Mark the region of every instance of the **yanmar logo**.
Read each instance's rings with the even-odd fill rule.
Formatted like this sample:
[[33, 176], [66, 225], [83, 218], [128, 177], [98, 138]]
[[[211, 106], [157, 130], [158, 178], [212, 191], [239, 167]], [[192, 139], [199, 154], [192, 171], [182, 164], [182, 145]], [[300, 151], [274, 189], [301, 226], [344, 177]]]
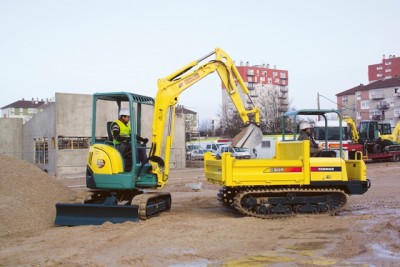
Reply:
[[341, 167], [311, 167], [311, 171], [314, 172], [339, 172], [341, 171]]

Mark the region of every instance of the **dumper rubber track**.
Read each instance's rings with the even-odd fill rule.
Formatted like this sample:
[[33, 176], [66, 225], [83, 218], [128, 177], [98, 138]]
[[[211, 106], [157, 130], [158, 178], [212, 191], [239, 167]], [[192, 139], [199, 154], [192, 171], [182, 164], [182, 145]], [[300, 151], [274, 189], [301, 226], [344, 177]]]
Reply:
[[[343, 190], [327, 188], [281, 188], [259, 187], [239, 187], [233, 199], [232, 206], [244, 215], [265, 219], [272, 219], [293, 216], [297, 214], [335, 214], [344, 208], [347, 202], [347, 197]], [[228, 197], [223, 201], [230, 203], [233, 195], [227, 195]], [[225, 192], [230, 192], [226, 188]]]
[[171, 207], [171, 197], [170, 193], [160, 192], [148, 192], [150, 193], [145, 193], [135, 196], [132, 200], [132, 205], [138, 205], [139, 207], [138, 213], [141, 220], [145, 220], [150, 217], [158, 214], [164, 211], [169, 211]]
[[237, 189], [234, 187], [225, 187], [225, 186], [221, 188], [220, 189], [217, 195], [218, 202], [219, 201], [223, 207], [231, 209], [235, 209], [235, 207], [233, 205], [234, 201], [234, 197], [235, 197], [237, 193]]

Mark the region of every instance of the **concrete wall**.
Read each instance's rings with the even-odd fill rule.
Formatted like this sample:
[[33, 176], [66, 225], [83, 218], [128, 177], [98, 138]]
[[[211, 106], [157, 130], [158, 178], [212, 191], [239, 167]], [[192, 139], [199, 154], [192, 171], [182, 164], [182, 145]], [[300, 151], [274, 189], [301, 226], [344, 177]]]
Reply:
[[23, 130], [23, 119], [19, 118], [0, 118], [0, 154], [20, 159], [24, 158], [23, 157], [23, 146], [22, 142]]
[[[55, 132], [55, 103], [51, 103], [46, 109], [41, 112], [37, 114], [30, 120], [25, 123], [23, 127], [23, 142], [23, 158], [24, 160], [36, 165], [41, 168], [47, 170], [50, 175], [55, 175], [56, 171], [56, 156], [57, 148], [56, 146], [57, 140]], [[35, 145], [34, 138], [47, 138], [48, 142], [48, 164], [35, 164]]]

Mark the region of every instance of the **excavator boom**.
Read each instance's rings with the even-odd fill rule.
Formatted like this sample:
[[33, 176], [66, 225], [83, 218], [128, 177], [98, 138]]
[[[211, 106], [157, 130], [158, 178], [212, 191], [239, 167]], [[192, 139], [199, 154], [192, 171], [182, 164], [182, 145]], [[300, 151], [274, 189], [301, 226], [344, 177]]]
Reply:
[[[152, 162], [153, 168], [153, 173], [158, 174], [159, 187], [163, 187], [168, 178], [169, 166], [163, 162], [168, 162], [173, 139], [174, 120], [175, 110], [180, 94], [185, 90], [198, 82], [210, 74], [216, 71], [224, 85], [229, 96], [236, 108], [245, 126], [251, 126], [242, 130], [234, 139], [233, 145], [236, 146], [250, 148], [254, 147], [261, 143], [262, 139], [262, 134], [259, 126], [260, 122], [259, 111], [250, 98], [248, 89], [229, 55], [220, 48], [216, 48], [215, 51], [208, 54], [198, 60], [192, 62], [165, 77], [158, 80], [158, 91], [155, 100], [152, 134], [152, 144], [149, 157]], [[241, 94], [247, 97], [252, 106], [246, 109]], [[203, 64], [199, 64], [211, 55], [215, 55], [215, 59], [209, 61]], [[239, 87], [236, 86], [236, 80], [239, 85]]]

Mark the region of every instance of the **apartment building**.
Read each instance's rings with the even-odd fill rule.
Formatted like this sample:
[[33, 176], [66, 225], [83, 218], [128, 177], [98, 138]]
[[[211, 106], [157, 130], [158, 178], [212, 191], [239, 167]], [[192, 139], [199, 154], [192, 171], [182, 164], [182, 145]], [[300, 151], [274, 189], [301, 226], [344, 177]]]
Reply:
[[387, 59], [385, 55], [383, 55], [383, 58], [381, 63], [369, 65], [368, 68], [368, 78], [370, 83], [378, 80], [395, 78], [396, 77], [400, 77], [400, 57], [396, 57], [395, 55], [389, 55]]
[[396, 77], [392, 78], [384, 79], [372, 82], [366, 85], [361, 84], [357, 86], [337, 94], [336, 93], [338, 109], [342, 111], [342, 115], [347, 115], [353, 117], [358, 125], [361, 120], [376, 120], [388, 122], [394, 127], [400, 118], [400, 77]]
[[[242, 98], [246, 104], [250, 107], [252, 102], [260, 108], [260, 118], [261, 122], [267, 124], [288, 110], [289, 103], [288, 98], [288, 87], [289, 83], [287, 70], [278, 69], [274, 66], [270, 68], [269, 64], [251, 66], [248, 62], [244, 63], [242, 60], [240, 66], [236, 66], [243, 80], [250, 92], [251, 99], [246, 99], [243, 94]], [[226, 90], [223, 90], [222, 97], [222, 105], [227, 108], [229, 112], [236, 110], [227, 93]], [[238, 88], [240, 86], [237, 82]], [[224, 89], [223, 84], [222, 87]]]
[[42, 111], [48, 106], [51, 101], [50, 102], [47, 98], [46, 100], [41, 100], [32, 98], [32, 100], [26, 100], [24, 99], [16, 101], [12, 103], [1, 108], [1, 118], [22, 118], [24, 123], [31, 119], [32, 117]]

